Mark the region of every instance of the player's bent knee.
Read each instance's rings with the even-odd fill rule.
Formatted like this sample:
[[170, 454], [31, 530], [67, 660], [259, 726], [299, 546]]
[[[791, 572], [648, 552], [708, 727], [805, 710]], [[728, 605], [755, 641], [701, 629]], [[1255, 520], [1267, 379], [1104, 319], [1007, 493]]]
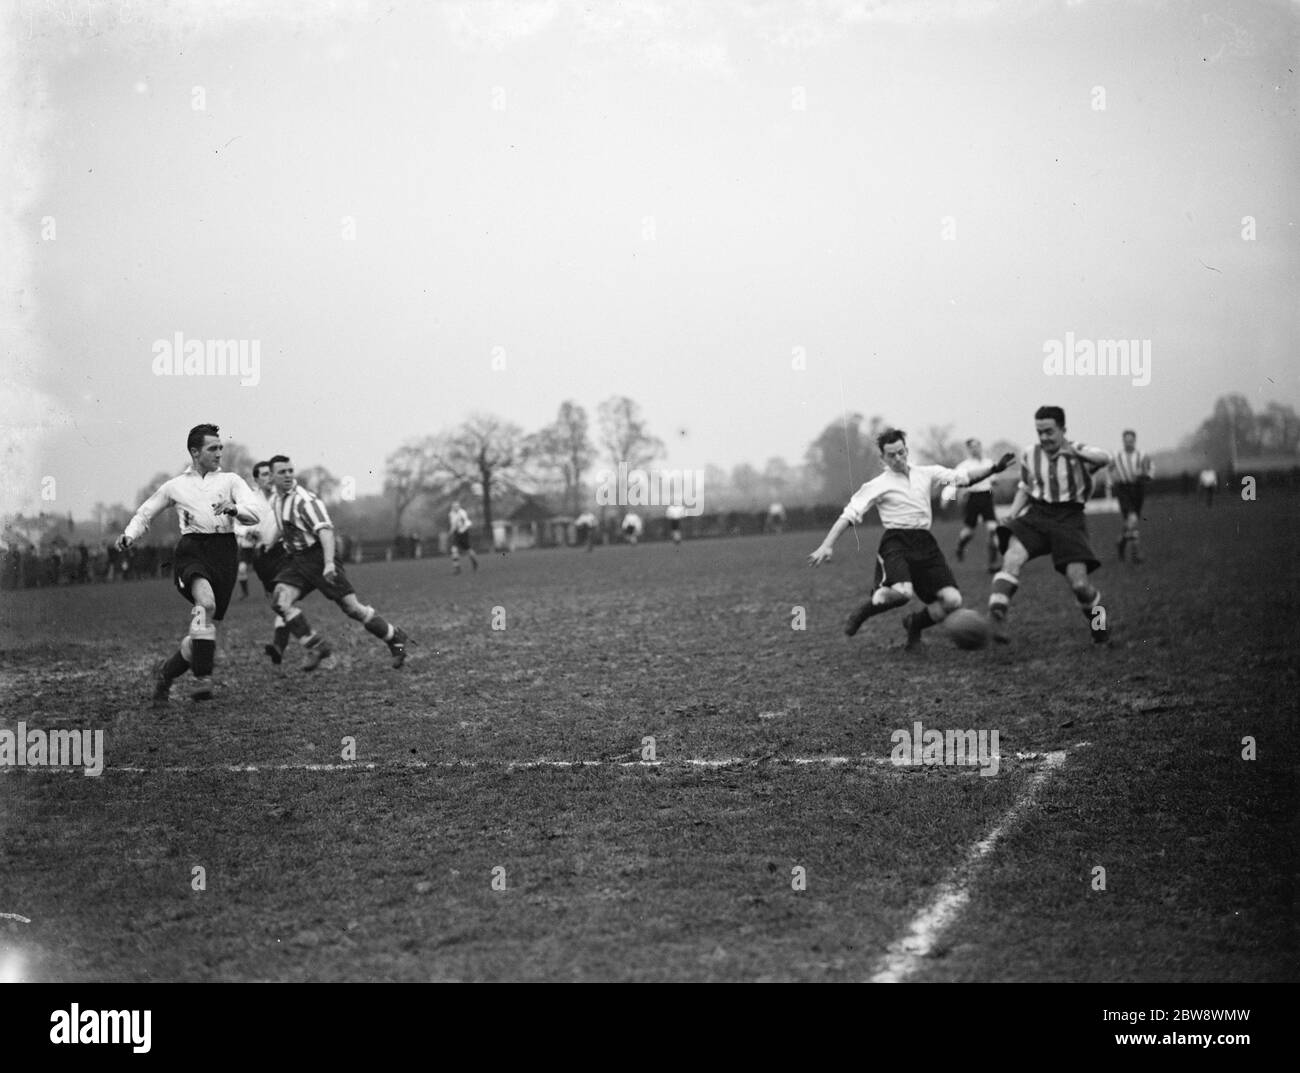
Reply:
[[938, 594], [938, 601], [945, 612], [952, 612], [961, 608], [963, 601], [961, 594], [958, 590], [950, 588], [945, 588]]
[[891, 586], [889, 590], [904, 600], [910, 600], [913, 595], [913, 585], [909, 582], [902, 582]]

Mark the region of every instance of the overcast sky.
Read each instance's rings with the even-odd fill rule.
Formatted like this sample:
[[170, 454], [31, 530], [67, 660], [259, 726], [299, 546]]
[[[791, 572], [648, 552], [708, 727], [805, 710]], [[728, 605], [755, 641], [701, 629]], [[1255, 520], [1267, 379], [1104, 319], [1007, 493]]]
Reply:
[[[2, 127], [6, 508], [41, 509], [41, 477], [57, 478], [55, 509], [86, 516], [95, 502], [128, 501], [151, 474], [185, 466], [184, 432], [209, 420], [261, 456], [280, 451], [355, 479], [359, 495], [381, 490], [384, 457], [402, 442], [486, 410], [535, 430], [569, 397], [590, 410], [613, 393], [635, 398], [678, 469], [801, 457], [825, 424], [847, 410], [882, 415], [909, 430], [955, 422], [958, 434], [1027, 441], [1036, 405], [1063, 404], [1076, 437], [1114, 448], [1130, 424], [1149, 450], [1175, 446], [1226, 392], [1300, 405], [1297, 84], [1300, 11], [1293, 3], [670, 3], [411, 4], [122, 3], [19, 3], [1, 47]], [[259, 378], [155, 375], [156, 340], [240, 339], [259, 344]], [[1128, 376], [1048, 376], [1044, 347], [1076, 340], [1149, 340], [1149, 384]]]

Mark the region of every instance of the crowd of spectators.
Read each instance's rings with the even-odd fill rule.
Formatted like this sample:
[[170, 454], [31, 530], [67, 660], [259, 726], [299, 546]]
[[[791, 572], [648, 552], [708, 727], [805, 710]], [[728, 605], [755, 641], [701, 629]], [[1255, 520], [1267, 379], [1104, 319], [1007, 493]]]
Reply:
[[152, 545], [137, 545], [121, 553], [110, 543], [104, 542], [92, 547], [82, 542], [73, 545], [60, 540], [40, 547], [30, 544], [13, 543], [0, 548], [0, 588], [10, 589], [134, 580], [167, 576], [170, 566], [169, 549]]

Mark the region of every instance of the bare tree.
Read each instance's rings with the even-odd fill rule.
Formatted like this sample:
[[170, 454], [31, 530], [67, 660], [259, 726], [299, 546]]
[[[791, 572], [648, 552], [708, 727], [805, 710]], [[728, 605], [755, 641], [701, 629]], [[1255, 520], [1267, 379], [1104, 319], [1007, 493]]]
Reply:
[[582, 497], [582, 478], [593, 462], [595, 453], [589, 437], [587, 412], [569, 399], [561, 404], [555, 421], [527, 439], [524, 447], [528, 462], [546, 474], [560, 476], [564, 507], [575, 515], [580, 513]]
[[482, 502], [485, 534], [492, 539], [492, 498], [502, 492], [518, 489], [517, 479], [523, 476], [525, 434], [518, 426], [492, 415], [479, 413], [473, 415], [460, 427], [436, 439], [434, 449], [436, 470], [447, 484], [468, 483], [478, 490]]
[[860, 428], [865, 418], [859, 412], [836, 419], [829, 424], [807, 449], [805, 460], [811, 478], [820, 482], [820, 494], [824, 501], [830, 502], [846, 500], [879, 469], [879, 458], [874, 439], [888, 425], [878, 416], [872, 416], [867, 430]]
[[650, 434], [639, 407], [633, 400], [625, 396], [615, 396], [600, 403], [598, 414], [601, 445], [614, 467], [624, 464], [630, 469], [646, 466], [664, 453], [665, 448], [663, 442]]
[[963, 444], [952, 436], [953, 424], [941, 426], [931, 426], [917, 438], [916, 450], [922, 461], [951, 468], [957, 465], [966, 455]]
[[296, 473], [297, 481], [332, 506], [337, 503], [340, 481], [326, 468], [322, 466], [313, 466]]
[[386, 458], [384, 492], [393, 494], [395, 511], [394, 522], [394, 534], [401, 535], [403, 515], [412, 504], [426, 494], [436, 491], [439, 486], [439, 445], [434, 437], [425, 437], [418, 440], [409, 441]]

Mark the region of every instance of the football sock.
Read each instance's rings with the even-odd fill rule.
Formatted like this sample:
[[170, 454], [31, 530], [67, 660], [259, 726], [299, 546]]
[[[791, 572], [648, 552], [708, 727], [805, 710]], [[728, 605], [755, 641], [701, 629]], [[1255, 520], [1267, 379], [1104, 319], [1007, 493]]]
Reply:
[[395, 633], [394, 627], [371, 609], [371, 613], [363, 622], [364, 628], [369, 632], [386, 643], [391, 640]]
[[1020, 585], [1017, 577], [1005, 571], [1000, 571], [994, 577], [991, 593], [989, 599], [989, 613], [999, 618], [1005, 618], [1011, 600]]
[[289, 630], [287, 625], [282, 617], [277, 616], [275, 620], [275, 625], [273, 635], [273, 643], [276, 648], [283, 652], [287, 646], [289, 638]]
[[193, 642], [193, 658], [191, 668], [196, 678], [209, 678], [212, 673], [215, 661], [216, 643], [214, 638], [195, 638]]
[[971, 539], [971, 534], [968, 533], [959, 535], [958, 548], [959, 555], [965, 548]]
[[190, 628], [188, 632], [188, 639], [191, 644], [191, 668], [195, 677], [210, 677], [214, 666], [216, 646], [216, 628], [208, 622], [206, 613], [202, 607], [196, 605], [192, 613]]
[[[190, 667], [190, 662], [185, 654], [189, 646], [183, 641], [181, 649], [171, 655], [165, 663], [162, 669], [163, 676], [169, 681], [173, 680], [183, 675]], [[188, 636], [184, 641], [189, 641]]]
[[932, 616], [929, 608], [926, 607], [910, 615], [912, 627], [916, 629], [923, 630], [935, 625], [936, 621]]
[[297, 609], [293, 609], [284, 617], [285, 629], [295, 637], [302, 641], [312, 634], [311, 629], [305, 615]]

